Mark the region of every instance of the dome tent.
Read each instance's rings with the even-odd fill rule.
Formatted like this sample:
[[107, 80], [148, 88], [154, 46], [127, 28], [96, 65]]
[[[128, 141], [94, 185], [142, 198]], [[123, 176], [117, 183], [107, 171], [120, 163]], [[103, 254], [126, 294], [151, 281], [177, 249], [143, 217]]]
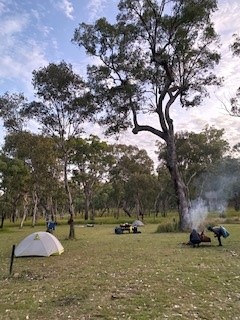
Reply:
[[36, 232], [31, 234], [25, 238], [16, 246], [15, 251], [15, 257], [34, 256], [42, 256], [59, 255], [64, 252], [64, 249], [62, 245], [56, 237], [50, 233], [39, 231], [41, 232]]
[[144, 223], [143, 222], [139, 220], [135, 220], [132, 224], [132, 226], [136, 226], [139, 227], [144, 226]]

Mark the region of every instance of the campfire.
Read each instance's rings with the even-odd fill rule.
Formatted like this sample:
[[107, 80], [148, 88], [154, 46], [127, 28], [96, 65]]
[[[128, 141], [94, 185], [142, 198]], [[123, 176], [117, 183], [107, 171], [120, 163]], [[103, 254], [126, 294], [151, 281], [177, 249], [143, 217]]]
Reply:
[[194, 246], [192, 247], [199, 246], [200, 243], [209, 243], [211, 242], [211, 238], [205, 235], [203, 230], [201, 233], [200, 233], [195, 230], [197, 229], [193, 229], [190, 235], [190, 238], [188, 243], [186, 244], [190, 245]]
[[205, 235], [203, 230], [200, 235], [199, 233], [201, 241], [202, 242], [211, 242], [211, 238]]

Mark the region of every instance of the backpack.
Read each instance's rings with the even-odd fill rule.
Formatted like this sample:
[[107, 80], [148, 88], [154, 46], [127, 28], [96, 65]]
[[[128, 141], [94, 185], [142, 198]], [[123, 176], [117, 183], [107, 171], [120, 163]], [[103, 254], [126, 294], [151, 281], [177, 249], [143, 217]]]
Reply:
[[221, 226], [220, 227], [221, 233], [224, 238], [227, 238], [230, 234], [226, 229], [225, 227]]
[[115, 230], [115, 234], [123, 234], [123, 231], [120, 227], [116, 227]]

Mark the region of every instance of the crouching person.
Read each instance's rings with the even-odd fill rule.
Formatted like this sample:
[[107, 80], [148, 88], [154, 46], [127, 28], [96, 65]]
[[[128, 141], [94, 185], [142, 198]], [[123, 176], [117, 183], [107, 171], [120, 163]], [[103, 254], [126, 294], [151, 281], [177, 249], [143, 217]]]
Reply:
[[201, 242], [201, 238], [199, 234], [196, 230], [197, 229], [193, 229], [190, 235], [190, 243], [194, 246], [192, 247], [198, 246], [199, 246], [199, 245]]

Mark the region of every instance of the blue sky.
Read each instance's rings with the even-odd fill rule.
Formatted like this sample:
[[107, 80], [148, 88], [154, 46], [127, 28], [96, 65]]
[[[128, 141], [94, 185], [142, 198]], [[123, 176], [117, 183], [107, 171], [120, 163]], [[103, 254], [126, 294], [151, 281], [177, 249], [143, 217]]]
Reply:
[[[32, 77], [32, 71], [47, 65], [51, 62], [58, 62], [62, 60], [72, 64], [75, 71], [84, 76], [87, 63], [91, 62], [90, 58], [86, 56], [84, 50], [80, 50], [77, 46], [71, 43], [74, 31], [80, 22], [92, 23], [98, 18], [105, 16], [112, 21], [116, 15], [118, 0], [0, 0], [0, 17], [1, 21], [0, 36], [0, 94], [7, 92], [23, 92], [30, 100], [33, 96]], [[199, 132], [207, 125], [213, 125], [218, 128], [224, 128], [226, 132], [226, 137], [229, 142], [240, 142], [238, 138], [240, 129], [240, 118], [233, 118], [226, 114], [223, 104], [227, 104], [230, 97], [240, 85], [240, 58], [233, 58], [229, 49], [233, 33], [240, 33], [240, 4], [238, 0], [219, 0], [219, 10], [214, 17], [216, 30], [220, 35], [222, 45], [221, 49], [222, 59], [220, 65], [216, 70], [217, 74], [225, 77], [225, 87], [211, 91], [211, 98], [206, 100], [202, 107], [187, 111], [174, 108], [172, 114], [176, 130], [186, 130]], [[136, 137], [130, 132], [120, 136], [119, 142], [137, 145], [141, 148], [147, 149], [151, 156], [154, 157], [155, 143], [156, 137], [150, 134], [142, 133]], [[101, 136], [100, 127], [91, 125], [91, 130], [86, 124], [86, 131]], [[155, 121], [150, 118], [150, 122]]]
[[75, 45], [71, 43], [74, 31], [80, 22], [84, 21], [90, 23], [101, 16], [107, 14], [109, 17], [116, 10], [117, 2], [113, 0], [109, 1], [97, 0], [34, 0], [0, 0], [0, 15], [1, 19], [0, 42], [0, 50], [1, 56], [0, 69], [0, 93], [7, 91], [23, 91], [27, 96], [31, 96], [32, 92], [31, 80], [33, 70], [46, 65], [50, 62], [57, 62], [65, 60], [84, 72], [86, 64], [86, 58], [83, 52]]

